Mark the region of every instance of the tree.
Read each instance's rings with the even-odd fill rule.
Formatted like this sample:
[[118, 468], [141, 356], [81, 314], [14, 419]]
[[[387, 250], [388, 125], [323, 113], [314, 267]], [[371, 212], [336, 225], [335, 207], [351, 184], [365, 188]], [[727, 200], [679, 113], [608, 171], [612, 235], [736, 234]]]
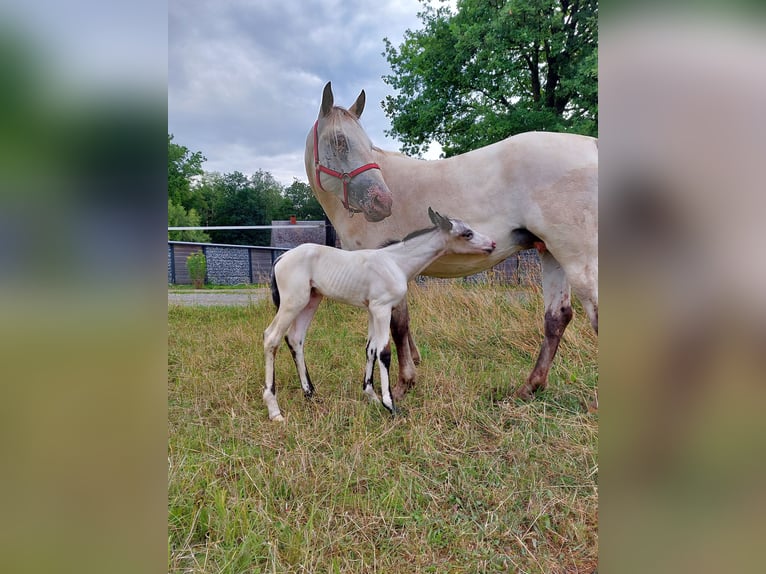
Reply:
[[[259, 170], [250, 177], [238, 172], [223, 174], [214, 173], [206, 174], [202, 185], [209, 189], [205, 192], [210, 204], [211, 225], [223, 226], [269, 225], [273, 219], [286, 219], [292, 213], [292, 203], [282, 195], [282, 186], [267, 172]], [[209, 232], [214, 242], [221, 243], [263, 245], [270, 245], [270, 230], [229, 230]]]
[[284, 195], [292, 203], [292, 212], [298, 219], [320, 221], [325, 219], [325, 213], [312, 191], [309, 185], [298, 180], [294, 179], [291, 185], [284, 190]]
[[202, 164], [206, 159], [201, 152], [192, 152], [186, 147], [173, 143], [173, 135], [168, 133], [168, 197], [175, 204], [190, 209], [189, 202], [191, 198], [191, 186], [194, 176], [203, 175]]
[[447, 7], [434, 8], [428, 3], [419, 15], [424, 25], [423, 30], [406, 32], [403, 42], [397, 49], [385, 38], [385, 55], [394, 73], [383, 80], [399, 92], [397, 96], [387, 96], [382, 105], [393, 124], [389, 134], [403, 142], [402, 151], [412, 154], [421, 154], [434, 139], [441, 144], [447, 156], [463, 153], [520, 132], [537, 130], [570, 131], [591, 135], [597, 134], [597, 0], [458, 0], [458, 13], [453, 14]]
[[[188, 211], [182, 206], [174, 203], [170, 198], [168, 201], [168, 227], [196, 227], [201, 225], [199, 216], [193, 208]], [[204, 242], [210, 242], [210, 236], [203, 231], [199, 230], [187, 230], [183, 231], [168, 231], [168, 240], [179, 241]]]

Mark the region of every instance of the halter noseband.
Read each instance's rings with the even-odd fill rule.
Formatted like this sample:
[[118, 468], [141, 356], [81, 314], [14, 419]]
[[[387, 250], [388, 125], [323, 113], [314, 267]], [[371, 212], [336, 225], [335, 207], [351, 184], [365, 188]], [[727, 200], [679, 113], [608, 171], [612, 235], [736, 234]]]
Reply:
[[341, 180], [343, 184], [343, 196], [342, 203], [345, 209], [353, 216], [354, 213], [361, 213], [361, 211], [350, 207], [348, 201], [348, 184], [352, 178], [370, 169], [380, 169], [379, 165], [375, 163], [368, 163], [347, 173], [343, 173], [321, 165], [320, 163], [318, 149], [318, 119], [313, 126], [314, 157], [316, 180], [317, 184], [321, 190], [327, 192], [323, 187], [321, 183], [320, 172], [337, 178]]

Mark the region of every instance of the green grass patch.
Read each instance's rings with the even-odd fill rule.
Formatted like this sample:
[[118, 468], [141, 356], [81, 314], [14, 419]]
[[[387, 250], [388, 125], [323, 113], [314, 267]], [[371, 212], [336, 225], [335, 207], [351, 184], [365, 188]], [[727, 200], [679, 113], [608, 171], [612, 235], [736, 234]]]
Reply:
[[265, 288], [269, 288], [268, 284], [242, 283], [244, 284], [225, 285], [204, 284], [202, 287], [198, 288], [190, 284], [168, 284], [168, 292], [189, 292], [202, 290], [203, 291], [237, 290], [253, 290]]
[[367, 312], [325, 300], [308, 332], [306, 360], [319, 397], [306, 402], [287, 348], [281, 348], [276, 361], [278, 395], [286, 424], [270, 423], [261, 396], [263, 380], [262, 333], [275, 314], [267, 300], [245, 307], [169, 307], [169, 572], [562, 572], [593, 571], [597, 560], [597, 416], [586, 411], [598, 383], [596, 339], [580, 309], [567, 331], [551, 372], [549, 388], [530, 404], [509, 397], [532, 368], [542, 336], [543, 313], [540, 296], [522, 297], [508, 287], [452, 285], [413, 286], [410, 293], [412, 329], [422, 355], [417, 384], [399, 405], [404, 415], [392, 419], [383, 407], [369, 403], [361, 391]]

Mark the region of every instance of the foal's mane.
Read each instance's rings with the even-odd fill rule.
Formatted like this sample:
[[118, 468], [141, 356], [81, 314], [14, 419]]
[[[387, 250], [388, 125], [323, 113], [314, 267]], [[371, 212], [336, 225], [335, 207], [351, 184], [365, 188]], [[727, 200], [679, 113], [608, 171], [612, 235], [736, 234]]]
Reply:
[[439, 226], [434, 226], [425, 228], [413, 231], [402, 239], [400, 240], [394, 239], [390, 239], [383, 242], [378, 248], [380, 249], [396, 244], [401, 243], [414, 238], [428, 233], [436, 229]]

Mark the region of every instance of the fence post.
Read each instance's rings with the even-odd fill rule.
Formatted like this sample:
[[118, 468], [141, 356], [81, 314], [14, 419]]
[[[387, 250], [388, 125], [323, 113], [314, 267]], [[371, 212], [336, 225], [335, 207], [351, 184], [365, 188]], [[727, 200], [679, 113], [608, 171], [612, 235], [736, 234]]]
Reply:
[[205, 257], [205, 283], [209, 283], [209, 268], [207, 264], [207, 253], [206, 246], [202, 245], [201, 249], [202, 253]]
[[171, 284], [176, 284], [175, 249], [175, 244], [169, 244], [170, 252], [171, 276]]
[[336, 243], [336, 234], [334, 228], [331, 223], [327, 215], [325, 213], [325, 245], [335, 247]]

